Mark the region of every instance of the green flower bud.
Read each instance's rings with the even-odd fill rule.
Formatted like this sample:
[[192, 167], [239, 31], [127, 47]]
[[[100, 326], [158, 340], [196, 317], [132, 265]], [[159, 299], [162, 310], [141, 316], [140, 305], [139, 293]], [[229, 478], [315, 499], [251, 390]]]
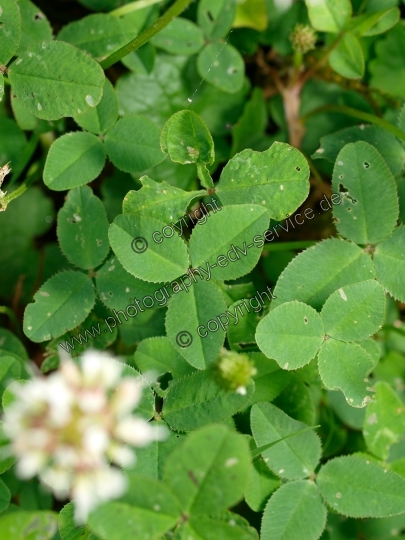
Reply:
[[311, 50], [315, 48], [317, 37], [316, 32], [310, 27], [306, 25], [300, 24], [296, 24], [296, 25], [288, 38], [292, 41], [293, 50], [301, 54], [304, 54]]
[[244, 395], [246, 394], [246, 388], [251, 382], [252, 378], [257, 372], [253, 362], [249, 358], [246, 354], [241, 354], [223, 349], [220, 358], [214, 367], [217, 380], [223, 386], [230, 390], [232, 390]]

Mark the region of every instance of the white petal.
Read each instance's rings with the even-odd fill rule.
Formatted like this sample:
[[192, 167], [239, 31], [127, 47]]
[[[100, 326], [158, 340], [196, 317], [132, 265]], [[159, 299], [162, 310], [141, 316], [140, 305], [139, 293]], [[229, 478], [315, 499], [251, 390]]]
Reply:
[[109, 444], [109, 436], [107, 432], [99, 426], [94, 425], [87, 428], [83, 436], [83, 444], [85, 450], [93, 455], [103, 454], [107, 448]]
[[[118, 438], [135, 446], [144, 446], [155, 440], [161, 440], [165, 435], [166, 431], [163, 426], [154, 426], [140, 418], [130, 417], [126, 417], [118, 423], [115, 430], [115, 434]], [[162, 430], [158, 428], [162, 427], [164, 429]]]
[[117, 415], [122, 415], [131, 412], [139, 403], [142, 397], [143, 382], [139, 379], [125, 378], [120, 383], [111, 400], [111, 407]]
[[27, 479], [32, 477], [36, 475], [44, 466], [47, 460], [47, 457], [45, 453], [38, 451], [30, 451], [20, 457], [20, 458], [17, 462], [17, 476], [23, 479]]
[[135, 454], [129, 447], [114, 444], [108, 449], [108, 456], [111, 460], [113, 462], [121, 467], [128, 467], [135, 464], [136, 458]]

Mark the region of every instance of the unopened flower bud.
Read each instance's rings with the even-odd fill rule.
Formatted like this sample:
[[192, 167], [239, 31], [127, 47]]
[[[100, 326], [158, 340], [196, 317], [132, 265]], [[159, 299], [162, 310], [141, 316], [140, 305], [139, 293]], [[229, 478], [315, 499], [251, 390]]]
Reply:
[[301, 54], [304, 54], [311, 50], [315, 48], [317, 37], [316, 32], [310, 27], [306, 25], [301, 24], [297, 24], [293, 30], [290, 34], [289, 38], [292, 43], [293, 50]]

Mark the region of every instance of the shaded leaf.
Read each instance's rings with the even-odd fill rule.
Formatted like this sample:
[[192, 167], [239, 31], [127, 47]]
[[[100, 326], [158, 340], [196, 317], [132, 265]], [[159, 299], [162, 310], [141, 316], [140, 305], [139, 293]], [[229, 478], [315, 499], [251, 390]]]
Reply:
[[245, 74], [245, 68], [243, 59], [238, 50], [228, 43], [209, 43], [199, 54], [197, 60], [197, 66], [199, 74], [208, 82], [221, 90], [232, 94], [237, 92], [242, 88]]

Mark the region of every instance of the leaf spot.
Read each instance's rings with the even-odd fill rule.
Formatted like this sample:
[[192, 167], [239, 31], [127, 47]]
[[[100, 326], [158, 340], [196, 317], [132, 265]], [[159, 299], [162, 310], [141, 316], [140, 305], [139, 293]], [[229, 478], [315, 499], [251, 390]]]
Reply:
[[94, 99], [91, 95], [87, 95], [85, 98], [86, 101], [90, 107], [94, 107], [95, 105]]
[[340, 499], [342, 497], [341, 493], [337, 492], [339, 493], [336, 493], [336, 497]]
[[345, 301], [347, 301], [347, 297], [342, 288], [340, 288], [339, 291], [341, 298]]
[[236, 458], [232, 457], [232, 458], [227, 459], [225, 463], [225, 467], [229, 468], [237, 464], [239, 460]]

